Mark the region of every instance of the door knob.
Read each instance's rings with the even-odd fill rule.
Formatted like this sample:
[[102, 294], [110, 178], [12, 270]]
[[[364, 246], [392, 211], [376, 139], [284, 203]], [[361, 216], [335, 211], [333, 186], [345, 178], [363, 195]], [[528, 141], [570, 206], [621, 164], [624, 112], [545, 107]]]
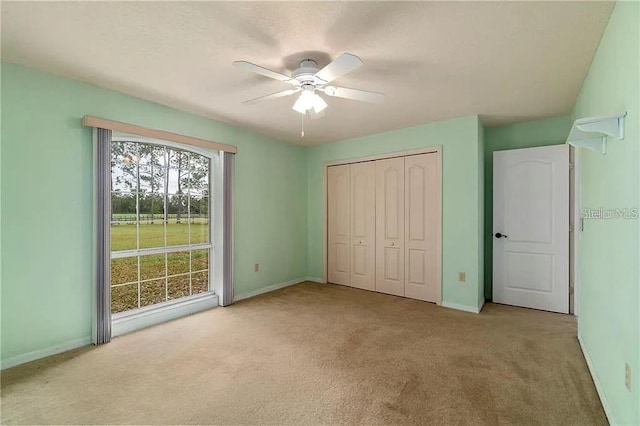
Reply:
[[393, 243], [392, 241], [391, 246], [394, 247], [395, 245], [394, 241]]
[[508, 238], [507, 235], [503, 234], [502, 234], [499, 232], [495, 234], [495, 237], [499, 239], [502, 238]]

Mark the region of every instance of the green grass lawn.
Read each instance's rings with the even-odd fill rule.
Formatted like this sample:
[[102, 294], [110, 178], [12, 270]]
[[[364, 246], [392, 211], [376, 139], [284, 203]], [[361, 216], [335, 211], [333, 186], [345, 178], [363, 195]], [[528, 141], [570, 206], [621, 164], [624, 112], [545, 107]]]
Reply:
[[[208, 249], [156, 255], [139, 256], [139, 270], [138, 269], [138, 257], [119, 258], [111, 260], [111, 278], [112, 290], [112, 312], [120, 312], [138, 307], [138, 290], [140, 290], [140, 307], [189, 295], [208, 291], [208, 271], [204, 271], [208, 269]], [[208, 233], [209, 226], [204, 219], [196, 219], [194, 224], [170, 222], [166, 227], [166, 238], [168, 246], [189, 244], [189, 237], [192, 244], [209, 242]], [[123, 223], [111, 226], [111, 251], [136, 249], [138, 235], [135, 224]], [[160, 220], [159, 223], [141, 223], [139, 233], [140, 248], [163, 247], [165, 238], [165, 226]], [[169, 275], [167, 281], [165, 290], [165, 275]], [[202, 271], [189, 274], [190, 270]], [[125, 283], [133, 283], [122, 286], [116, 286]]]

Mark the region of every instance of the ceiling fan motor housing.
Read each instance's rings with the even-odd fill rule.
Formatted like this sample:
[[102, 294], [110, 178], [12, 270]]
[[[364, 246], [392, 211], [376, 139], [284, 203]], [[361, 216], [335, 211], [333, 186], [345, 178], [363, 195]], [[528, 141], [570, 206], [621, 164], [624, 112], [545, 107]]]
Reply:
[[319, 71], [318, 66], [316, 61], [309, 59], [305, 60], [301, 61], [299, 68], [294, 71], [291, 75], [293, 79], [297, 80], [300, 84], [302, 86], [309, 84], [314, 85], [320, 85], [326, 83], [315, 76], [315, 74]]

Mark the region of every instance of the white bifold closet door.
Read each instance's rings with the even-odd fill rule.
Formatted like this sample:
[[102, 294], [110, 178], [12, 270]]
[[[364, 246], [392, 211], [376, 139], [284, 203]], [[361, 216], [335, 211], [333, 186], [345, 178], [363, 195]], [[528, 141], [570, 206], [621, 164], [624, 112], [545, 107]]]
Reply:
[[351, 213], [350, 200], [350, 165], [345, 165], [329, 167], [327, 171], [327, 216], [328, 242], [327, 267], [328, 281], [337, 284], [350, 285], [350, 217]]
[[439, 153], [427, 153], [327, 167], [327, 279], [332, 283], [438, 303], [440, 299], [440, 255], [441, 191]]
[[400, 296], [405, 296], [404, 282], [405, 266], [404, 262], [405, 216], [405, 157], [401, 157], [375, 161], [376, 185], [376, 266], [375, 289], [379, 292]]
[[405, 296], [416, 299], [433, 302], [439, 302], [439, 283], [438, 253], [441, 189], [438, 156], [430, 153], [405, 157]]
[[350, 285], [359, 289], [375, 290], [375, 252], [376, 236], [375, 211], [375, 162], [364, 162], [351, 165], [351, 201], [351, 251], [350, 255], [351, 267]]

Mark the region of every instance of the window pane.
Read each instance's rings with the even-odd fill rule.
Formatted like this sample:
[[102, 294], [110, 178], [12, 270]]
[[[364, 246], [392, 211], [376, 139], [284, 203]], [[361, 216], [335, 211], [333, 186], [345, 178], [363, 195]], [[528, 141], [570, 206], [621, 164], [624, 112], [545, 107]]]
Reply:
[[176, 194], [187, 194], [189, 186], [189, 177], [190, 175], [188, 169], [174, 169], [172, 168], [167, 171], [168, 175], [167, 182], [167, 187], [166, 192], [171, 195]]
[[165, 246], [165, 228], [163, 220], [164, 216], [164, 201], [161, 195], [155, 194], [141, 194], [139, 198], [139, 207], [140, 211], [139, 220], [139, 248], [153, 248]]
[[189, 272], [190, 263], [190, 255], [189, 251], [180, 252], [168, 253], [167, 257], [168, 275], [173, 275], [187, 273]]
[[164, 216], [164, 197], [160, 194], [143, 194], [145, 193], [139, 195], [138, 201], [140, 212], [140, 222], [148, 224], [162, 223]]
[[140, 302], [141, 306], [146, 306], [158, 303], [164, 302], [166, 299], [165, 285], [166, 283], [164, 278], [162, 279], [154, 280], [145, 282], [141, 282], [140, 288], [141, 288]]
[[111, 260], [111, 285], [134, 282], [138, 281], [138, 257], [129, 257], [127, 258], [119, 258]]
[[138, 307], [138, 284], [136, 283], [111, 288], [111, 312], [113, 313], [122, 312], [128, 310], [133, 309]]
[[166, 275], [165, 260], [165, 254], [161, 254], [155, 255], [140, 256], [140, 280], [148, 280], [148, 279], [164, 277]]
[[124, 194], [112, 193], [111, 198], [111, 218], [110, 237], [111, 251], [127, 250], [136, 249], [137, 234], [136, 219], [136, 195], [128, 193]]
[[166, 163], [166, 154], [165, 147], [149, 144], [140, 143], [138, 152], [139, 156], [139, 163], [142, 165], [152, 165], [165, 167]]
[[139, 191], [143, 193], [149, 193], [162, 194], [164, 193], [165, 179], [165, 171], [164, 167], [156, 165], [141, 165], [139, 169], [140, 178]]
[[187, 151], [174, 148], [167, 148], [167, 153], [169, 162], [168, 164], [170, 168], [185, 170], [188, 170], [189, 164], [190, 153]]
[[[189, 244], [189, 231], [188, 216], [186, 212], [184, 211], [176, 213], [171, 213], [171, 209], [170, 212], [167, 225], [167, 246], [181, 245], [185, 245]], [[186, 200], [186, 196], [182, 197]]]
[[168, 288], [167, 288], [169, 300], [187, 296], [191, 295], [190, 294], [190, 277], [189, 273], [184, 275], [168, 277]]
[[191, 244], [207, 243], [210, 242], [209, 235], [209, 221], [208, 208], [209, 198], [201, 196], [191, 196], [190, 201], [191, 231]]
[[203, 293], [209, 291], [209, 274], [207, 270], [202, 272], [192, 273], [192, 293], [195, 294]]
[[209, 158], [196, 154], [191, 153], [191, 157], [189, 183], [189, 190], [191, 194], [208, 195], [209, 191]]
[[122, 192], [136, 192], [138, 187], [137, 180], [137, 163], [112, 163], [111, 168], [111, 191]]
[[193, 272], [208, 269], [209, 259], [209, 249], [203, 249], [201, 250], [193, 250], [191, 253], [191, 271]]
[[111, 145], [111, 161], [114, 163], [135, 164], [138, 160], [138, 143], [132, 142], [127, 142], [113, 141]]

